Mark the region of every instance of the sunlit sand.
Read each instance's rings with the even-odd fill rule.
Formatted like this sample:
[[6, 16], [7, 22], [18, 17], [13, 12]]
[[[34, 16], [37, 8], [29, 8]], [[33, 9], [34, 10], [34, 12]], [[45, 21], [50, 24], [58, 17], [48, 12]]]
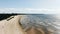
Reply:
[[22, 29], [21, 25], [19, 24], [19, 20], [21, 16], [15, 16], [15, 17], [8, 21], [7, 20], [7, 19], [0, 21], [0, 34], [25, 34], [23, 30]]

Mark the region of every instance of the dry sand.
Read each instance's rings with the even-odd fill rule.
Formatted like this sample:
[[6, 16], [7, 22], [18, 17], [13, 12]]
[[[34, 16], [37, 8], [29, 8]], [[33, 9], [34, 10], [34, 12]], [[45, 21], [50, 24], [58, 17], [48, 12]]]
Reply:
[[0, 21], [0, 34], [25, 34], [23, 30], [22, 29], [22, 28], [19, 23], [19, 20], [21, 16], [18, 15], [16, 16], [10, 20], [8, 22], [7, 19]]

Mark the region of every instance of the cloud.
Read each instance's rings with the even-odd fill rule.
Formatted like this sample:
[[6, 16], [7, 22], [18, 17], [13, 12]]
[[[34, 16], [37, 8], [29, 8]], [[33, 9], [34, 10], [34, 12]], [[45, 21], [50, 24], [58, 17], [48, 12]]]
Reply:
[[25, 13], [30, 14], [28, 13], [37, 14], [60, 14], [60, 9], [39, 9], [27, 8], [0, 8], [0, 13]]

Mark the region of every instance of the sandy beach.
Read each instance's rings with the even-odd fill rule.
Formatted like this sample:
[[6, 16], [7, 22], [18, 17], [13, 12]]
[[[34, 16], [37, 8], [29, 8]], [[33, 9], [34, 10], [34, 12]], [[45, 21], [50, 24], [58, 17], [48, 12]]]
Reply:
[[[53, 30], [54, 28], [52, 26], [45, 27], [47, 25], [43, 26], [43, 24], [40, 24], [44, 22], [42, 22], [39, 24], [39, 19], [41, 19], [39, 18], [39, 19], [38, 18], [37, 19], [33, 17], [29, 16], [28, 17], [26, 15], [16, 15], [16, 16], [12, 16], [4, 20], [0, 21], [0, 34], [37, 34], [38, 33], [38, 34], [55, 34], [57, 31], [55, 32], [55, 30]], [[32, 21], [30, 22], [30, 20]], [[25, 27], [24, 29], [23, 27]], [[36, 21], [33, 20], [36, 20]], [[48, 22], [46, 21], [48, 23]], [[34, 19], [33, 18], [34, 18]], [[37, 21], [37, 22], [36, 21]], [[36, 22], [36, 23], [35, 22]], [[22, 25], [21, 25], [22, 24]]]
[[26, 34], [24, 33], [23, 32], [21, 25], [20, 27], [19, 20], [21, 16], [17, 15], [19, 16], [16, 16], [10, 20], [8, 22], [7, 19], [0, 21], [0, 34]]

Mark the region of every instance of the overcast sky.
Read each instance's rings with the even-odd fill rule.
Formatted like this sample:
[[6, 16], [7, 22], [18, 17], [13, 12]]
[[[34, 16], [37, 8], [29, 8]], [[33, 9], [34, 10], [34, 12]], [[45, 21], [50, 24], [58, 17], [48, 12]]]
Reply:
[[39, 14], [43, 13], [44, 15], [44, 13], [47, 14], [59, 14], [60, 12], [60, 0], [0, 0], [0, 13], [16, 13], [14, 12], [19, 13], [38, 13], [36, 14], [40, 13]]

